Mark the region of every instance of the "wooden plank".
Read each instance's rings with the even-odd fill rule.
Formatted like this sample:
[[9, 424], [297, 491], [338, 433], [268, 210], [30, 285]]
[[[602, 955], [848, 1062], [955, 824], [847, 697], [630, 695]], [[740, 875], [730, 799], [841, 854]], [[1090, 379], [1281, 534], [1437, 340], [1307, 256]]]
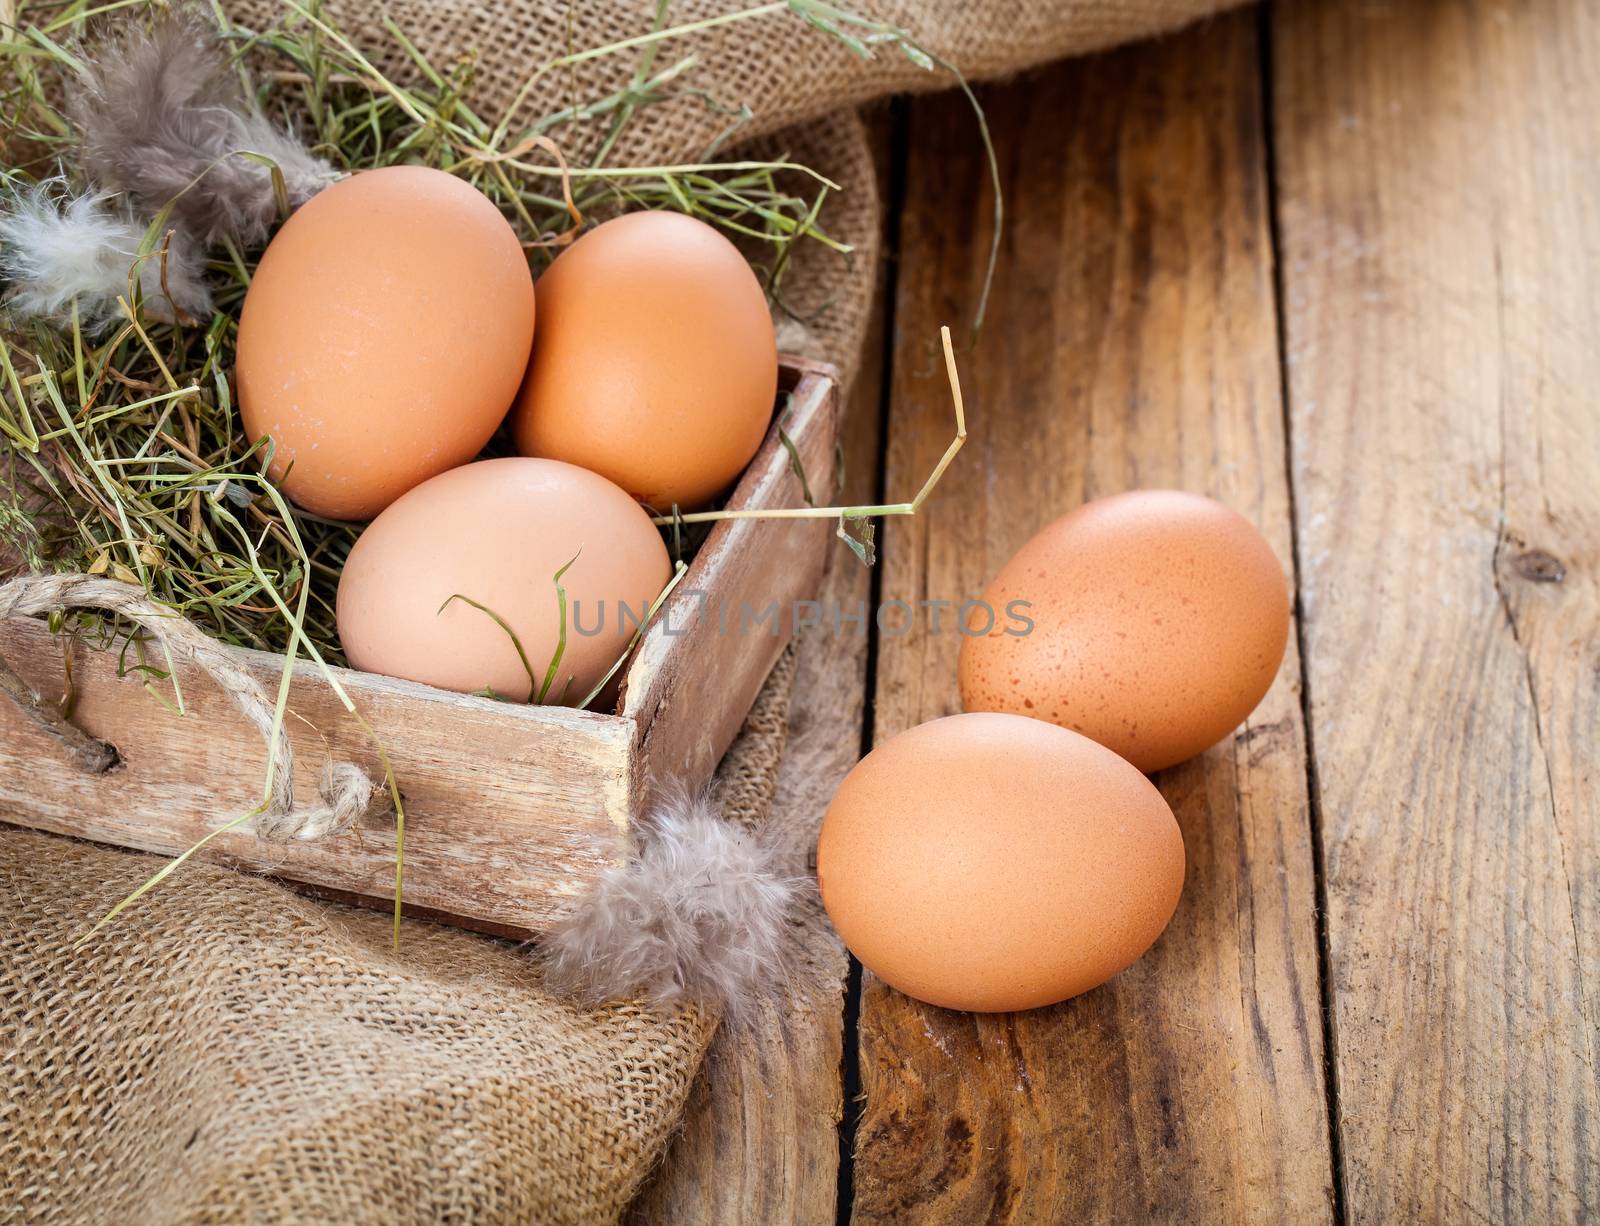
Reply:
[[[630, 1211], [629, 1222], [672, 1224], [820, 1223], [833, 1220], [838, 1193], [843, 1043], [842, 991], [847, 957], [819, 907], [806, 912], [796, 938], [804, 970], [782, 1007], [764, 1011], [751, 1027], [720, 1031], [712, 1044], [675, 1138], [658, 1174]], [[772, 819], [793, 831], [800, 864], [809, 856], [818, 822], [835, 788], [859, 756], [867, 678], [867, 634], [848, 627], [838, 634], [829, 626], [807, 630], [799, 637], [789, 733]], [[881, 277], [872, 320], [841, 423], [844, 464], [843, 499], [850, 503], [873, 502], [880, 471], [885, 301]], [[845, 547], [834, 542], [818, 596], [824, 608], [853, 608], [870, 598], [872, 575]], [[890, 135], [889, 110], [881, 107], [868, 121], [869, 138], [877, 155], [879, 199], [886, 199]]]
[[1600, 495], [1600, 210], [1600, 10], [1589, 0], [1480, 4], [1416, 0], [1401, 4], [1290, 3], [1275, 13], [1274, 65], [1289, 386], [1309, 697], [1319, 787], [1346, 1204], [1353, 1220], [1575, 1221], [1600, 1214], [1600, 1105], [1596, 1067], [1600, 934]]
[[[1182, 827], [1189, 860], [1184, 896], [1172, 925], [1150, 954], [1110, 984], [1058, 1007], [1009, 1016], [973, 1016], [921, 1006], [868, 976], [860, 1012], [864, 1103], [855, 1168], [857, 1221], [922, 1223], [1326, 1219], [1332, 1212], [1311, 850], [1296, 657], [1292, 646], [1277, 683], [1245, 728], [1218, 748], [1157, 778]], [[1001, 144], [1009, 225], [992, 318], [963, 368], [973, 438], [921, 518], [888, 525], [883, 597], [956, 600], [977, 595], [997, 567], [1040, 525], [1087, 498], [1137, 486], [1178, 486], [1216, 495], [1258, 523], [1289, 566], [1290, 542], [1255, 27], [1246, 15], [1223, 18], [1175, 39], [1041, 72], [983, 97]], [[914, 107], [887, 474], [890, 490], [914, 488], [950, 437], [948, 397], [934, 346], [939, 322], [959, 323], [975, 300], [988, 240], [983, 172], [960, 100], [938, 98]], [[924, 614], [911, 634], [881, 639], [877, 736], [958, 710], [956, 633], [933, 634]]]

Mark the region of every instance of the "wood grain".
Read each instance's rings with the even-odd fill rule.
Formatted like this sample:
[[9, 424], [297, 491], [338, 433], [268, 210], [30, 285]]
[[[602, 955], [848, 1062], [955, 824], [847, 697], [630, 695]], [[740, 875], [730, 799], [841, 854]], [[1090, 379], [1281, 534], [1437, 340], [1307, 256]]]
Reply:
[[[857, 1221], [923, 1223], [1327, 1219], [1331, 1202], [1312, 866], [1296, 657], [1292, 649], [1276, 685], [1246, 726], [1218, 748], [1157, 778], [1183, 829], [1189, 863], [1184, 897], [1171, 927], [1149, 955], [1109, 985], [1053, 1009], [984, 1018], [921, 1006], [867, 975], [860, 1021], [864, 1107], [855, 1167]], [[977, 347], [963, 358], [972, 440], [921, 517], [888, 526], [883, 596], [913, 601], [975, 597], [998, 566], [1042, 524], [1087, 498], [1137, 486], [1179, 486], [1213, 494], [1255, 520], [1288, 565], [1290, 540], [1255, 29], [1250, 15], [1226, 18], [1160, 44], [1048, 70], [983, 96], [1001, 145], [1009, 225], [993, 313]], [[941, 321], [960, 322], [974, 303], [986, 248], [987, 207], [968, 114], [957, 99], [915, 105], [902, 252], [888, 472], [889, 490], [911, 489], [949, 439], [947, 394], [931, 342]], [[877, 737], [958, 709], [955, 633], [933, 633], [926, 613], [911, 633], [880, 643]]]
[[[559, 915], [601, 870], [623, 854], [630, 801], [631, 724], [588, 712], [552, 711], [456, 695], [403, 681], [340, 670], [340, 679], [396, 764], [408, 816], [406, 898], [420, 907], [470, 916], [496, 928], [533, 930]], [[205, 674], [185, 665], [178, 671], [188, 714], [168, 709], [143, 689], [139, 673], [118, 678], [116, 653], [73, 647], [77, 724], [118, 749], [122, 764], [101, 775], [74, 769], [47, 735], [8, 704], [0, 710], [0, 815], [7, 821], [110, 844], [175, 855], [220, 823], [257, 805], [267, 757], [263, 739]], [[295, 878], [372, 900], [392, 899], [394, 860], [393, 813], [373, 811], [350, 833], [324, 840], [270, 844], [242, 832], [218, 836], [201, 854], [244, 869]], [[286, 726], [298, 761], [297, 800], [313, 802], [319, 765], [331, 755], [382, 777], [376, 748], [312, 665], [299, 665]], [[0, 652], [35, 690], [53, 701], [62, 691], [64, 643], [38, 621], [0, 622]], [[262, 652], [238, 653], [269, 695], [277, 686], [282, 660]]]
[[1310, 705], [1319, 786], [1346, 1203], [1352, 1220], [1575, 1221], [1600, 1215], [1600, 1111], [1596, 998], [1600, 968], [1600, 498], [1600, 345], [1600, 9], [1586, 0], [1475, 4], [1422, 0], [1396, 5], [1287, 4], [1276, 12], [1274, 47], [1288, 373]]
[[[543, 931], [585, 893], [599, 873], [626, 853], [629, 825], [657, 786], [671, 780], [696, 788], [708, 780], [792, 630], [787, 618], [775, 620], [769, 633], [725, 633], [706, 607], [788, 606], [815, 591], [830, 532], [826, 521], [739, 521], [717, 523], [629, 664], [619, 715], [501, 703], [350, 670], [337, 670], [342, 683], [389, 753], [407, 810], [405, 897], [416, 908], [470, 927], [519, 936]], [[57, 738], [0, 694], [0, 818], [22, 825], [167, 855], [179, 853], [258, 803], [266, 752], [259, 733], [199, 670], [182, 665], [177, 675], [189, 707], [185, 716], [145, 692], [140, 674], [119, 677], [115, 655], [75, 647], [76, 724], [117, 749], [121, 765], [99, 775], [75, 767]], [[200, 855], [379, 906], [392, 902], [395, 848], [392, 812], [374, 810], [355, 830], [329, 839], [273, 844], [242, 830], [216, 837]], [[311, 664], [297, 665], [287, 725], [301, 769], [296, 782], [300, 800], [314, 801], [318, 766], [329, 758], [357, 763], [375, 780], [384, 777], [375, 745]], [[786, 428], [809, 473], [832, 473], [838, 394], [830, 368], [802, 360], [785, 361]], [[33, 691], [55, 701], [63, 687], [62, 647], [38, 621], [0, 622], [0, 654]], [[759, 451], [729, 504], [750, 507], [797, 505], [801, 492], [776, 431]], [[277, 689], [281, 659], [242, 650], [237, 655], [269, 695]]]
[[[842, 992], [847, 956], [819, 907], [805, 913], [796, 941], [805, 968], [786, 1001], [761, 1015], [751, 1027], [718, 1031], [685, 1111], [684, 1122], [657, 1175], [630, 1211], [630, 1223], [677, 1224], [823, 1223], [833, 1221], [838, 1195], [843, 1042]], [[868, 637], [864, 628], [837, 633], [829, 624], [800, 634], [789, 733], [771, 820], [790, 828], [809, 854], [820, 817], [843, 776], [859, 757], [867, 684]], [[841, 499], [852, 504], [873, 502], [881, 469], [881, 424], [885, 306], [881, 276], [871, 325], [841, 421], [844, 468]], [[869, 600], [873, 575], [840, 543], [832, 542], [818, 598], [826, 609]], [[877, 155], [879, 199], [886, 199], [891, 114], [885, 106], [868, 117], [868, 134]]]

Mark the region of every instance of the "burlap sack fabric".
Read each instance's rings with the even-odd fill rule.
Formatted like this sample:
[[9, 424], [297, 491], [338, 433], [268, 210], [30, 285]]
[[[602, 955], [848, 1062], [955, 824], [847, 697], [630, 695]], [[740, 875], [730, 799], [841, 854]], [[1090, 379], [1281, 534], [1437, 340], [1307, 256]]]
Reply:
[[[663, 1151], [716, 1023], [688, 1012], [664, 1018], [629, 1004], [584, 1014], [544, 994], [527, 954], [507, 944], [420, 922], [407, 923], [401, 951], [391, 951], [384, 916], [307, 900], [271, 883], [204, 866], [187, 867], [89, 946], [72, 948], [85, 923], [144, 881], [152, 859], [0, 827], [0, 1222], [469, 1221], [606, 1222], [617, 1218]], [[878, 208], [865, 132], [851, 107], [886, 93], [948, 85], [889, 48], [866, 62], [787, 13], [695, 34], [672, 51], [701, 57], [699, 85], [754, 112], [741, 138], [764, 153], [783, 151], [841, 183], [823, 222], [858, 253], [847, 263], [814, 251], [791, 274], [788, 293], [807, 327], [785, 338], [851, 368], [864, 327], [877, 260]], [[649, 2], [571, 5], [553, 0], [394, 0], [386, 7], [347, 0], [327, 6], [389, 72], [407, 69], [378, 20], [386, 12], [436, 63], [477, 52], [475, 103], [483, 113], [503, 107], [533, 67], [565, 49], [610, 43], [647, 29]], [[1006, 0], [981, 3], [862, 0], [852, 10], [896, 24], [978, 80], [1175, 26], [1225, 6], [1230, 0]], [[721, 772], [730, 817], [750, 824], [766, 819], [785, 736], [791, 665], [776, 670]], [[688, 101], [643, 112], [612, 158], [635, 165], [699, 159], [727, 119]], [[636, 61], [624, 55], [583, 65], [585, 89], [597, 94], [624, 84]], [[238, 25], [261, 25], [276, 8], [272, 0], [230, 0], [223, 6]], [[686, 0], [671, 9], [674, 24], [730, 11], [724, 0]], [[541, 82], [528, 106], [545, 112], [566, 79]], [[582, 133], [562, 136], [579, 158]]]

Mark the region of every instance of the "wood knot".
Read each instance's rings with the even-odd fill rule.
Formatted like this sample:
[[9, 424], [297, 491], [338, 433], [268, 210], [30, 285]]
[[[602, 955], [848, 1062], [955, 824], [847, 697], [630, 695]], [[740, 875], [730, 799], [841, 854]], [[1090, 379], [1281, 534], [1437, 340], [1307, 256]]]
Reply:
[[1560, 560], [1547, 552], [1537, 549], [1530, 549], [1517, 554], [1513, 560], [1513, 567], [1519, 576], [1530, 582], [1539, 583], [1559, 583], [1563, 581], [1566, 573], [1566, 568]]

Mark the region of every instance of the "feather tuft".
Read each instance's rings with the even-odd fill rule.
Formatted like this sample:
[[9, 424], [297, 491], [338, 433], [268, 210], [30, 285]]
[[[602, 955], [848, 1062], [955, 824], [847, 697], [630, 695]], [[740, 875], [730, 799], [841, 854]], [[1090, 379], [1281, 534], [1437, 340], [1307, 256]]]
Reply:
[[607, 871], [585, 904], [547, 937], [541, 952], [548, 987], [588, 1005], [628, 997], [643, 997], [659, 1007], [690, 1004], [716, 1011], [734, 1023], [745, 1020], [762, 1000], [773, 998], [788, 976], [793, 915], [811, 880], [784, 872], [785, 849], [770, 831], [751, 831], [725, 820], [708, 795], [668, 794], [642, 825], [640, 847], [631, 863]]
[[129, 193], [154, 212], [172, 204], [172, 215], [207, 244], [227, 238], [251, 247], [264, 241], [278, 216], [279, 205], [270, 167], [240, 154], [251, 153], [270, 158], [282, 173], [289, 206], [295, 209], [340, 177], [326, 162], [313, 156], [293, 133], [274, 124], [243, 98], [215, 26], [195, 8], [179, 7], [146, 29], [129, 22], [82, 56], [88, 68], [71, 103], [72, 116], [82, 135], [82, 168], [99, 184]]
[[4, 303], [15, 317], [61, 323], [70, 321], [73, 301], [77, 300], [80, 324], [86, 333], [98, 334], [123, 317], [117, 299], [130, 293], [130, 273], [138, 263], [136, 278], [146, 315], [171, 322], [176, 314], [201, 319], [211, 314], [211, 296], [204, 281], [205, 263], [202, 251], [184, 230], [172, 231], [164, 257], [160, 249], [140, 262], [139, 253], [146, 230], [104, 193], [74, 195], [60, 190], [60, 182], [51, 180], [0, 204], [0, 277], [11, 286]]

